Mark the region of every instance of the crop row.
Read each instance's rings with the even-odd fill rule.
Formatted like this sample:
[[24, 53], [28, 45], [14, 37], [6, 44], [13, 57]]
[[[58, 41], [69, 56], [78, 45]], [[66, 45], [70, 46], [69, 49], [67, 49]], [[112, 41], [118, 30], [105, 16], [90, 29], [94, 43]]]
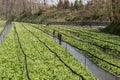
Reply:
[[115, 42], [115, 45], [117, 40], [119, 42], [120, 41], [120, 37], [115, 35], [107, 34], [106, 34], [102, 32], [98, 29], [92, 29], [86, 28], [72, 27], [66, 27], [68, 26], [64, 27], [65, 28], [68, 30], [68, 29], [72, 29], [72, 30], [77, 32], [81, 32], [85, 34], [87, 34], [93, 37], [104, 41], [109, 42], [114, 44]]
[[[78, 48], [81, 50], [88, 52], [89, 52], [93, 55], [92, 56], [86, 53], [87, 55], [88, 56], [96, 63], [101, 66], [107, 69], [112, 72], [113, 72], [117, 75], [119, 76], [120, 74], [120, 69], [115, 67], [115, 66], [112, 65], [105, 62], [106, 61], [111, 63], [117, 66], [120, 66], [119, 61], [120, 60], [114, 59], [111, 57], [107, 55], [102, 53], [102, 51], [101, 51], [95, 47], [90, 45], [86, 43], [81, 42], [71, 38], [67, 37], [63, 35], [63, 40]], [[46, 27], [43, 29], [46, 29], [48, 30], [46, 31], [51, 33], [53, 31], [49, 29], [51, 28], [50, 27]], [[99, 58], [101, 59], [99, 59], [95, 58], [94, 56], [97, 56]], [[41, 28], [42, 30], [43, 28], [43, 27]], [[102, 59], [104, 60], [99, 60]], [[60, 29], [59, 30], [60, 32]]]
[[[64, 30], [59, 28], [59, 29], [56, 30], [62, 31], [60, 32], [67, 34], [65, 35], [70, 35], [75, 39], [79, 40], [83, 42], [88, 43], [97, 47], [98, 47], [98, 50], [100, 48], [103, 52], [103, 53], [107, 54], [106, 53], [113, 56], [114, 57], [120, 59], [120, 55], [119, 57], [120, 51], [120, 46], [113, 45], [106, 42], [101, 41], [94, 39], [88, 37], [83, 35], [79, 35], [81, 34], [79, 33], [74, 34], [76, 33], [72, 32], [72, 30], [70, 31]], [[55, 27], [54, 29], [56, 29]], [[78, 34], [78, 35], [77, 36], [77, 34]]]
[[20, 41], [20, 38], [16, 29], [15, 23], [14, 25], [14, 31], [15, 31], [18, 42], [19, 46], [24, 58], [25, 69], [26, 75], [28, 80], [31, 80], [31, 77], [30, 79], [28, 68], [27, 57], [26, 53], [25, 53], [22, 45]]
[[[113, 56], [115, 56], [115, 58], [119, 58], [120, 59], [119, 53], [120, 54], [120, 46], [117, 45], [111, 44], [107, 42], [104, 42], [99, 40], [93, 39], [86, 36], [82, 36], [81, 33], [77, 33], [78, 34], [78, 36], [76, 36], [76, 34], [73, 33], [73, 32], [71, 32], [71, 36], [73, 34], [73, 36], [76, 36], [77, 37], [77, 39], [83, 39], [84, 41], [86, 41], [97, 46], [97, 47], [100, 47], [103, 50], [104, 53], [107, 53]], [[114, 43], [117, 43], [117, 41], [114, 41]], [[103, 35], [103, 36], [105, 36]], [[72, 30], [71, 30], [72, 31]], [[112, 38], [111, 38], [112, 39]]]
[[[54, 29], [52, 30], [51, 30], [52, 32], [55, 29], [61, 32], [63, 33], [61, 34], [64, 34], [68, 36], [70, 36], [75, 39], [79, 41], [81, 41], [85, 43], [87, 43], [93, 46], [96, 46], [97, 48], [102, 50], [104, 54], [108, 54], [115, 58], [120, 59], [120, 55], [119, 57], [120, 51], [120, 46], [115, 45], [107, 43], [107, 42], [100, 41], [95, 39], [90, 38], [87, 36], [82, 35], [79, 33], [74, 33], [71, 28], [71, 31], [65, 30], [64, 29], [62, 26], [63, 29], [62, 29], [58, 27], [51, 27], [51, 29]], [[46, 30], [50, 30], [46, 28], [45, 27]]]
[[[105, 39], [101, 37], [105, 35], [101, 35], [99, 34], [98, 36], [94, 36], [94, 35], [82, 29], [80, 30], [79, 28], [78, 30], [70, 29], [68, 27], [68, 29], [65, 27], [58, 27], [56, 28], [63, 29], [64, 30], [72, 33], [79, 37], [82, 36], [87, 37], [87, 39], [92, 39], [102, 42], [106, 43], [111, 46], [119, 46], [120, 48], [120, 46], [119, 42], [120, 38], [118, 35], [116, 40], [116, 37], [115, 39], [111, 37], [106, 38], [108, 39], [105, 38]], [[53, 28], [55, 27], [54, 25]], [[118, 40], [117, 41], [117, 39], [118, 39]]]
[[85, 78], [80, 74], [79, 74], [75, 71], [62, 60], [60, 56], [49, 47], [48, 46], [45, 42], [44, 42], [37, 36], [31, 31], [29, 30], [23, 25], [25, 29], [31, 33], [32, 35], [33, 33], [33, 36], [39, 40], [39, 42], [43, 43], [46, 48], [51, 52], [55, 55], [54, 56], [58, 58], [60, 62], [61, 61], [73, 74], [79, 77], [83, 80], [85, 80]]
[[[112, 34], [110, 38], [109, 34], [107, 37], [107, 34], [105, 38], [103, 38], [105, 34], [104, 33], [96, 35], [93, 35], [94, 32], [90, 31], [92, 32], [85, 31], [85, 29], [81, 28], [75, 29], [67, 27], [58, 27], [56, 28], [63, 29], [64, 30], [72, 33], [79, 37], [82, 36], [87, 37], [87, 39], [92, 39], [106, 43], [110, 45], [117, 46], [119, 46], [120, 48], [120, 46], [119, 42], [120, 38], [119, 36], [114, 36]], [[52, 26], [52, 28], [55, 28], [57, 26]], [[103, 36], [103, 34], [104, 34], [104, 35]]]
[[120, 59], [120, 55], [119, 57], [120, 51], [120, 47], [115, 45], [107, 44], [109, 43], [101, 41], [94, 39], [92, 39], [86, 36], [81, 35], [80, 37], [79, 33], [77, 36], [77, 32], [75, 35], [74, 31], [73, 33], [71, 29], [71, 31], [65, 30], [64, 29], [62, 26], [63, 29], [62, 29], [58, 27], [57, 27], [53, 26], [55, 27], [50, 27], [51, 29], [46, 28], [48, 27], [44, 27], [42, 28], [48, 32], [50, 31], [52, 33], [53, 30], [57, 30], [61, 32], [63, 32], [61, 33], [72, 38], [78, 41], [80, 41], [86, 43], [87, 43], [92, 46], [96, 46], [98, 49], [102, 50], [103, 54], [108, 54], [114, 58]]
[[15, 34], [14, 32], [14, 28], [12, 28], [10, 32], [6, 38], [2, 43], [0, 46], [1, 46], [0, 49], [0, 58], [1, 56], [0, 61], [0, 79], [3, 80], [26, 80], [24, 69], [23, 58], [21, 55], [21, 53], [18, 46], [16, 38], [14, 34]]
[[[89, 80], [92, 79], [92, 80], [95, 80], [95, 78], [87, 71], [86, 68], [81, 64], [78, 63], [78, 61], [74, 59], [73, 56], [72, 56], [68, 52], [66, 52], [66, 49], [63, 48], [63, 47], [61, 47], [59, 44], [56, 43], [52, 38], [49, 37], [48, 35], [45, 34], [46, 33], [40, 32], [39, 30], [37, 30], [31, 27], [26, 25], [26, 24], [24, 24], [25, 25], [25, 27], [22, 27], [22, 25], [18, 23], [15, 23], [16, 24], [16, 29], [20, 38], [21, 44], [23, 46], [24, 51], [26, 54], [28, 58], [27, 58], [27, 61], [28, 61], [28, 71], [29, 71], [29, 74], [32, 80], [37, 79], [39, 80], [39, 79], [50, 79], [50, 80], [55, 80], [55, 79], [62, 79], [62, 80], [64, 79], [67, 80], [68, 78], [69, 80], [75, 80], [79, 78], [79, 76], [76, 76], [76, 75], [72, 74], [70, 70], [66, 68], [66, 66], [64, 66], [64, 64], [55, 56], [56, 55], [50, 52], [50, 50], [45, 45], [46, 44], [47, 46], [49, 46], [50, 49], [56, 53], [57, 53], [57, 55], [59, 55], [59, 56], [65, 63], [67, 63], [67, 65], [69, 65], [71, 69], [73, 69], [75, 72], [78, 72], [79, 74], [83, 75], [84, 78], [85, 78], [85, 80]], [[44, 45], [42, 42], [39, 41], [35, 36], [38, 36], [39, 39], [45, 43]], [[31, 31], [35, 34], [35, 36], [32, 35], [27, 29], [28, 29]], [[26, 27], [27, 29], [24, 28]]]

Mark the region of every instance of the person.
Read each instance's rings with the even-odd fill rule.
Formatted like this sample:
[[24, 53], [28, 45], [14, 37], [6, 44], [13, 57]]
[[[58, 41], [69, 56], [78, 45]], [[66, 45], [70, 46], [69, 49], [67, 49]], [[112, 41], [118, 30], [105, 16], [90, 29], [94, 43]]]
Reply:
[[55, 37], [56, 30], [53, 30], [53, 37]]
[[60, 46], [62, 42], [62, 34], [58, 33], [58, 38]]

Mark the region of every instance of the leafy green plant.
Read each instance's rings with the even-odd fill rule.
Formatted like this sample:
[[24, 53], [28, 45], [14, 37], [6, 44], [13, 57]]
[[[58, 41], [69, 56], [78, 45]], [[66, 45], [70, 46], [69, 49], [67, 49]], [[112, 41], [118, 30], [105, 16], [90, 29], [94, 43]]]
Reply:
[[[95, 56], [98, 57], [113, 64], [117, 64], [118, 67], [119, 65], [120, 67], [120, 64], [118, 64], [120, 62], [116, 62], [120, 60], [115, 58], [120, 54], [119, 50], [120, 50], [119, 44], [116, 44], [116, 42], [119, 42], [120, 38], [119, 36], [109, 35], [108, 34], [91, 32], [91, 31], [89, 32], [90, 29], [79, 28], [71, 27], [62, 27], [64, 26], [60, 27], [53, 26], [49, 28], [41, 27], [41, 28], [47, 32], [52, 33], [53, 29], [54, 29], [62, 33], [63, 35], [63, 40], [75, 47], [81, 50], [83, 50], [84, 53], [85, 51], [85, 55], [86, 55], [94, 62], [102, 67], [103, 67], [119, 76], [120, 74], [120, 69], [115, 67], [115, 66], [113, 66], [101, 60], [94, 57]], [[106, 50], [106, 52], [109, 54], [105, 54], [102, 50], [99, 49], [101, 48], [96, 47], [96, 45], [101, 47]], [[86, 53], [87, 52], [88, 52], [92, 54], [93, 55], [95, 55], [93, 56], [92, 56]], [[109, 50], [109, 48], [113, 49], [115, 50]], [[90, 44], [88, 43], [92, 43], [92, 45]], [[103, 36], [104, 38], [102, 38]], [[103, 39], [105, 38], [105, 40]], [[86, 31], [87, 30], [89, 31]], [[66, 36], [67, 35], [69, 36]], [[104, 40], [101, 40], [102, 39]]]
[[[29, 74], [31, 79], [34, 80], [40, 80], [44, 79], [49, 80], [76, 80], [80, 78], [79, 77], [71, 73], [71, 71], [65, 67], [65, 65], [52, 53], [48, 50], [44, 44], [43, 44], [27, 30], [19, 23], [15, 23], [17, 22], [13, 23], [13, 26], [9, 34], [6, 38], [2, 43], [0, 49], [1, 53], [0, 54], [1, 58], [0, 59], [0, 66], [1, 64], [0, 71], [0, 79], [4, 79], [6, 80], [10, 79], [15, 80], [27, 80], [26, 68], [26, 64], [27, 65]], [[85, 66], [77, 61], [70, 53], [66, 51], [66, 49], [61, 46], [57, 43], [50, 37], [46, 34], [41, 31], [37, 30], [29, 25], [28, 24], [24, 24], [26, 28], [33, 32], [37, 36], [43, 41], [54, 51], [60, 56], [62, 60], [69, 65], [72, 69], [76, 71], [80, 74], [83, 75], [86, 80], [88, 80], [92, 79], [93, 80], [97, 80], [85, 67]], [[23, 51], [26, 56], [27, 64], [25, 62], [25, 56], [23, 55]], [[21, 50], [21, 46], [22, 48], [24, 50]], [[15, 26], [16, 28], [13, 27]], [[19, 40], [18, 38], [19, 35]], [[17, 31], [17, 35], [16, 33]], [[80, 79], [81, 80], [81, 77]]]

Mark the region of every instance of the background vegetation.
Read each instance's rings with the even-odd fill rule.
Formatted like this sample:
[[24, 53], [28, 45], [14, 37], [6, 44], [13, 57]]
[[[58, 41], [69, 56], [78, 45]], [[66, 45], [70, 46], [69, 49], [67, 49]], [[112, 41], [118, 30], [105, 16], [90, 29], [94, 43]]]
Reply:
[[[8, 19], [6, 20], [24, 21], [29, 22], [34, 22], [38, 23], [43, 22], [55, 22], [53, 21], [62, 22], [68, 21], [71, 22], [75, 22], [86, 21], [90, 22], [95, 21], [99, 22], [103, 21], [112, 22], [104, 31], [107, 31], [113, 33], [118, 30], [116, 30], [115, 25], [113, 25], [113, 21], [116, 24], [119, 24], [120, 20], [120, 0], [91, 0], [86, 3], [87, 4], [83, 4], [84, 2], [84, 0], [76, 0], [73, 2], [68, 1], [70, 0], [58, 0], [58, 2], [56, 2], [56, 4], [50, 4], [50, 1], [52, 2], [51, 3], [55, 2], [52, 0], [48, 1], [49, 0], [0, 0], [0, 19], [4, 20]], [[111, 31], [113, 30], [113, 28], [115, 29], [115, 31]], [[119, 29], [118, 32], [115, 33], [119, 33], [120, 31]], [[118, 25], [117, 26], [117, 27], [120, 27]], [[114, 26], [112, 28], [111, 27], [111, 26]]]

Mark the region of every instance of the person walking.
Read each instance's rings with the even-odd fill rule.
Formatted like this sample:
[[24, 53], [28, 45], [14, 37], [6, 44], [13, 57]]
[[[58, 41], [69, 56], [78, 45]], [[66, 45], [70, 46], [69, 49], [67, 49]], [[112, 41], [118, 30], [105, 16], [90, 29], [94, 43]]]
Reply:
[[62, 42], [62, 34], [60, 33], [58, 33], [58, 38], [60, 46]]
[[53, 30], [53, 38], [55, 38], [55, 36], [56, 30]]

